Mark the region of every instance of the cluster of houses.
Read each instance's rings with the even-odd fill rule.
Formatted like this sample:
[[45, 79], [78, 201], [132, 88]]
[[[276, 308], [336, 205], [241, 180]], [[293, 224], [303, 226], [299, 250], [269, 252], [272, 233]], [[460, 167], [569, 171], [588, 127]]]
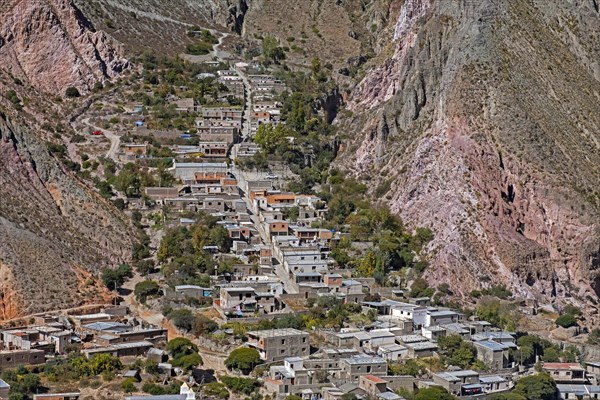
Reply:
[[[426, 378], [409, 375], [392, 375], [388, 368], [390, 360], [435, 355], [438, 346], [432, 346], [425, 352], [419, 346], [416, 353], [411, 352], [411, 344], [427, 342], [425, 338], [416, 334], [406, 335], [395, 329], [377, 329], [370, 331], [352, 331], [340, 333], [326, 333], [324, 340], [320, 335], [316, 341], [306, 332], [290, 328], [248, 332], [247, 346], [256, 348], [264, 361], [272, 364], [264, 381], [266, 391], [281, 399], [291, 394], [297, 395], [307, 400], [316, 399], [340, 400], [345, 395], [353, 395], [360, 399], [375, 398], [383, 400], [402, 400], [397, 393], [400, 388], [410, 392], [419, 389], [439, 385], [455, 396], [470, 398], [509, 391], [518, 377], [514, 369], [507, 369], [491, 364], [489, 372], [456, 369], [435, 373]], [[587, 362], [584, 367], [578, 363], [543, 363], [542, 367], [556, 382], [560, 399], [600, 399], [600, 362]], [[480, 360], [485, 360], [496, 351], [494, 347], [477, 347], [478, 342], [511, 343], [487, 324], [474, 321], [462, 324], [474, 339]]]

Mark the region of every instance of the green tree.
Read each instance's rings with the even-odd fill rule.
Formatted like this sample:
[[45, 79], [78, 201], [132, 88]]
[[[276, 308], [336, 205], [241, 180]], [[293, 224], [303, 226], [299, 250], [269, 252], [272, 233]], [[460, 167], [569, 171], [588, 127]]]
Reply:
[[172, 340], [168, 342], [166, 349], [172, 356], [174, 358], [180, 357], [198, 352], [198, 347], [187, 338], [180, 337]]
[[187, 332], [191, 331], [194, 325], [195, 321], [195, 317], [192, 312], [188, 309], [178, 309], [171, 312], [168, 316], [176, 327], [183, 330]]
[[240, 347], [240, 348], [233, 350], [225, 361], [226, 367], [230, 369], [238, 369], [247, 374], [256, 366], [262, 363], [258, 350], [248, 347]]
[[126, 278], [129, 278], [133, 276], [132, 271], [130, 266], [126, 264], [121, 264], [118, 268], [114, 269], [104, 269], [102, 273], [102, 278], [103, 282], [108, 289], [115, 290], [119, 287], [122, 286]]
[[457, 398], [441, 387], [434, 386], [429, 388], [419, 390], [415, 395], [414, 400], [456, 400]]
[[520, 394], [528, 400], [556, 400], [556, 384], [550, 375], [543, 373], [538, 374], [525, 377], [518, 380], [515, 386], [515, 393]]
[[262, 40], [262, 48], [263, 54], [267, 60], [273, 61], [277, 61], [281, 60], [285, 58], [285, 54], [279, 44], [276, 38], [272, 36], [265, 36]]
[[160, 293], [160, 288], [157, 282], [150, 280], [146, 280], [140, 282], [135, 285], [134, 293], [136, 297], [141, 303], [145, 303], [148, 297], [156, 295]]

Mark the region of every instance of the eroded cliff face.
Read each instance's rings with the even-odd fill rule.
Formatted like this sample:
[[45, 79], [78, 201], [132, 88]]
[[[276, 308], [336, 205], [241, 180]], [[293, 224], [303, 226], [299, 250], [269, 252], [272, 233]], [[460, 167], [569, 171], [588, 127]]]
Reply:
[[44, 143], [38, 140], [30, 130], [12, 122], [8, 117], [0, 114], [0, 320], [35, 312], [64, 308], [104, 301], [107, 292], [89, 272], [121, 263], [129, 258], [135, 232], [125, 217], [70, 173], [62, 168], [57, 160], [49, 154]]
[[391, 181], [391, 189], [380, 201], [388, 204], [410, 225], [431, 227], [436, 236], [429, 250], [432, 265], [426, 275], [433, 283], [448, 282], [456, 292], [466, 294], [474, 288], [503, 283], [524, 297], [548, 301], [574, 296], [578, 302], [589, 296], [597, 299], [599, 233], [598, 222], [600, 171], [600, 76], [597, 69], [600, 58], [600, 14], [592, 1], [470, 1], [406, 0], [401, 7], [388, 52], [392, 55], [370, 70], [353, 91], [348, 107], [355, 114], [341, 126], [356, 133], [342, 160], [357, 175], [379, 175], [374, 184]]
[[21, 80], [30, 84], [37, 89], [49, 93], [62, 94], [68, 86], [74, 86], [85, 92], [98, 81], [103, 81], [115, 77], [128, 66], [128, 62], [122, 56], [119, 46], [103, 32], [95, 30], [91, 23], [70, 0], [6, 0], [0, 8], [0, 57], [2, 68]]

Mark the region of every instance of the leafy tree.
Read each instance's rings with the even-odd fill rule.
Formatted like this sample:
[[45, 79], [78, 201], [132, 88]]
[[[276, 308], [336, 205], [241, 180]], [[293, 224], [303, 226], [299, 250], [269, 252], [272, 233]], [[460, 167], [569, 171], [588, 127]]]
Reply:
[[71, 86], [67, 88], [65, 93], [67, 97], [73, 98], [78, 97], [80, 97], [80, 93], [78, 89], [75, 87]]
[[414, 400], [457, 400], [457, 398], [441, 387], [434, 386], [429, 388], [419, 390], [415, 395]]
[[302, 400], [302, 398], [300, 396], [294, 395], [293, 394], [291, 395], [286, 396], [285, 400]]
[[173, 366], [182, 368], [184, 370], [192, 370], [193, 368], [203, 364], [203, 361], [201, 357], [197, 352], [192, 354], [186, 355], [178, 358], [174, 358], [172, 362]]
[[278, 42], [276, 38], [272, 36], [265, 36], [262, 40], [262, 48], [263, 54], [266, 59], [273, 61], [277, 61], [281, 60], [285, 58], [285, 54], [282, 48], [280, 47]]
[[466, 342], [458, 335], [446, 335], [448, 336], [443, 336], [438, 339], [438, 345], [440, 349], [446, 352], [445, 359], [446, 362], [452, 365], [458, 366], [464, 369], [471, 367], [476, 360], [476, 351], [472, 344]]
[[160, 288], [157, 282], [150, 280], [146, 280], [140, 282], [135, 285], [134, 293], [136, 297], [140, 302], [145, 303], [146, 299], [150, 296], [156, 295], [160, 293]]
[[410, 297], [430, 297], [433, 295], [434, 289], [429, 287], [428, 282], [423, 278], [416, 278], [411, 286]]
[[192, 330], [195, 322], [195, 317], [189, 309], [178, 309], [171, 312], [168, 316], [172, 321], [175, 326], [180, 329], [184, 330], [188, 332]]
[[515, 393], [520, 394], [528, 400], [552, 400], [556, 399], [556, 384], [550, 375], [543, 373], [538, 373], [538, 374], [525, 377], [518, 380], [515, 386]]
[[543, 358], [542, 356], [544, 362], [560, 362], [560, 354], [558, 349], [553, 347], [552, 347], [545, 349], [544, 353]]
[[286, 138], [289, 136], [294, 136], [294, 133], [288, 130], [284, 124], [278, 124], [275, 126], [272, 124], [261, 124], [258, 128], [254, 140], [258, 144], [269, 154], [273, 154], [281, 145], [285, 145], [288, 143]]
[[248, 347], [240, 347], [240, 348], [233, 350], [225, 361], [226, 367], [230, 369], [238, 369], [246, 374], [250, 372], [254, 367], [262, 362], [258, 350]]
[[116, 288], [122, 286], [126, 278], [132, 277], [132, 271], [130, 266], [126, 264], [122, 264], [116, 269], [104, 269], [102, 273], [102, 278], [103, 282], [108, 289], [116, 290]]
[[151, 259], [147, 259], [149, 260], [142, 260], [136, 263], [135, 266], [136, 269], [141, 275], [146, 276], [151, 273], [154, 272], [155, 268], [155, 264], [153, 260]]
[[563, 327], [564, 328], [568, 328], [577, 325], [577, 321], [576, 317], [570, 314], [563, 314], [557, 318], [555, 322], [557, 326]]
[[166, 349], [172, 356], [174, 358], [180, 357], [198, 352], [198, 347], [194, 344], [187, 338], [179, 337], [172, 340], [168, 342]]

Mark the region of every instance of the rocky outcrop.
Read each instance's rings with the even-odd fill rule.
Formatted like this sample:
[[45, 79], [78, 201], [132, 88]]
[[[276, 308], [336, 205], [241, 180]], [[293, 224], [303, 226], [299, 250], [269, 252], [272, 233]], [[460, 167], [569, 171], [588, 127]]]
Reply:
[[86, 92], [97, 82], [113, 78], [129, 65], [123, 57], [118, 45], [103, 32], [95, 30], [92, 24], [70, 0], [10, 0], [4, 4], [0, 10], [0, 57], [2, 68], [39, 90], [50, 93], [63, 93], [68, 86], [74, 86]]
[[503, 283], [524, 297], [553, 301], [574, 296], [579, 301], [597, 297], [600, 235], [598, 224], [600, 170], [600, 114], [598, 64], [600, 57], [600, 17], [591, 2], [524, 0], [507, 2], [479, 1], [405, 0], [398, 14], [391, 55], [371, 69], [353, 91], [348, 107], [355, 115], [342, 126], [355, 134], [341, 162], [358, 176], [378, 176], [377, 182], [392, 181], [391, 189], [382, 199], [410, 225], [431, 227], [436, 235], [429, 249], [432, 266], [426, 274], [433, 283], [449, 282], [455, 292], [465, 294], [475, 288]]
[[103, 267], [113, 266], [128, 260], [135, 235], [132, 225], [112, 205], [101, 198], [73, 175], [62, 168], [59, 162], [50, 155], [44, 144], [20, 124], [14, 123], [3, 115], [0, 117], [0, 244], [0, 320], [41, 311], [64, 308], [103, 301], [107, 295], [94, 276], [84, 271], [97, 271]]

